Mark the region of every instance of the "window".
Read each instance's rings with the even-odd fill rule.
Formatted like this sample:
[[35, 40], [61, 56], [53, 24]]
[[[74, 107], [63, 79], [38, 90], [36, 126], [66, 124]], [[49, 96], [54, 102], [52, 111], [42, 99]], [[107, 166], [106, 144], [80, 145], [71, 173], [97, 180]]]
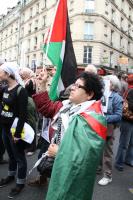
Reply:
[[33, 8], [30, 8], [30, 18], [32, 18], [32, 16]]
[[30, 22], [29, 27], [28, 33], [31, 33], [31, 28], [32, 24]]
[[86, 46], [85, 45], [84, 50], [83, 63], [86, 64], [92, 63], [92, 47], [88, 46]]
[[123, 30], [124, 23], [124, 19], [122, 17], [121, 19], [121, 29]]
[[29, 67], [29, 56], [27, 56], [27, 67]]
[[33, 58], [31, 62], [31, 68], [35, 73], [36, 69], [36, 53], [35, 55], [34, 53]]
[[114, 31], [115, 30], [111, 30], [111, 38], [110, 45], [113, 46], [113, 42], [111, 41], [113, 41]]
[[48, 7], [47, 6], [47, 0], [44, 0], [44, 8]]
[[105, 5], [105, 14], [108, 15], [109, 13], [109, 4], [106, 0]]
[[112, 9], [112, 23], [115, 23], [115, 14], [116, 16], [115, 10]]
[[31, 41], [32, 40], [28, 39], [28, 53], [30, 50], [30, 45]]
[[84, 39], [87, 40], [93, 40], [93, 24], [94, 26], [93, 22], [85, 22], [84, 33]]
[[104, 36], [107, 37], [108, 35], [108, 27], [106, 23], [104, 26]]
[[95, 7], [94, 2], [94, 0], [86, 0], [85, 3], [85, 12], [88, 13], [93, 13], [95, 8], [93, 7]]
[[37, 45], [37, 37], [35, 37], [35, 45]]
[[39, 12], [39, 4], [40, 3], [36, 4], [36, 14], [40, 13]]
[[38, 20], [35, 20], [35, 30], [38, 30]]
[[44, 26], [45, 28], [46, 24], [46, 16], [43, 16], [43, 22], [42, 26]]
[[44, 34], [42, 34], [42, 42], [44, 42]]

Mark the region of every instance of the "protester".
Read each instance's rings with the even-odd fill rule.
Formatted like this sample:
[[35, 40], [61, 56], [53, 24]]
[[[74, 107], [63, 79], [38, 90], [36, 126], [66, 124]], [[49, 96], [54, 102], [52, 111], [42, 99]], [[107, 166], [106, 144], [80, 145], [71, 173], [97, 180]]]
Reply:
[[[42, 132], [38, 141], [38, 147], [40, 150], [39, 154], [38, 155], [38, 159], [41, 158], [42, 154], [46, 152], [50, 144], [51, 138], [53, 134], [53, 130], [54, 131], [50, 125], [51, 124], [51, 120], [52, 119], [43, 117], [43, 119]], [[38, 175], [40, 176], [36, 176], [38, 177], [28, 181], [28, 185], [33, 186], [43, 186], [47, 184], [47, 176], [40, 174]], [[59, 101], [63, 101], [69, 98], [71, 86], [72, 85], [68, 86], [65, 90], [60, 92]], [[47, 86], [48, 85], [50, 84], [48, 80], [47, 82]], [[47, 88], [47, 90], [49, 90], [48, 86]]]
[[129, 89], [133, 88], [133, 74], [129, 74], [131, 75], [128, 75], [128, 81], [127, 79], [128, 85], [128, 89]]
[[65, 101], [61, 102], [54, 102], [49, 99], [48, 94], [46, 90], [46, 84], [47, 76], [45, 72], [40, 74], [39, 78], [41, 82], [40, 93], [33, 96], [35, 102], [39, 110], [44, 116], [52, 119], [52, 126], [55, 131], [55, 137], [60, 135], [60, 145], [54, 144], [49, 145], [48, 152], [49, 156], [56, 156], [53, 168], [49, 187], [46, 199], [49, 200], [53, 199], [54, 195], [54, 200], [71, 199], [86, 199], [90, 200], [92, 196], [93, 189], [96, 171], [97, 166], [103, 149], [104, 143], [106, 136], [106, 121], [102, 114], [101, 109], [100, 99], [102, 96], [102, 86], [100, 81], [97, 75], [84, 72], [84, 73], [80, 75], [75, 83], [71, 88], [69, 99]]
[[133, 167], [133, 88], [131, 89], [129, 89], [127, 96], [124, 102], [123, 111], [122, 121], [120, 130], [121, 132], [119, 143], [118, 151], [117, 153], [115, 166], [119, 171], [123, 171], [124, 167], [124, 163], [126, 163], [128, 165]]
[[91, 64], [88, 64], [86, 68], [85, 66], [85, 72], [87, 72], [97, 74], [97, 67], [96, 69], [95, 65]]
[[107, 107], [107, 111], [108, 112], [104, 113], [107, 121], [107, 138], [103, 155], [102, 167], [99, 166], [98, 170], [102, 170], [103, 169], [104, 176], [103, 177], [98, 183], [98, 184], [103, 186], [109, 184], [111, 181], [112, 183], [112, 164], [113, 150], [114, 136], [114, 132], [121, 120], [122, 114], [123, 99], [122, 98], [119, 94], [119, 92], [121, 88], [119, 79], [114, 75], [108, 75], [104, 77], [105, 79], [110, 80], [110, 92], [108, 97], [109, 99]]
[[[25, 149], [27, 145], [27, 143], [22, 140], [21, 137], [22, 130], [26, 121], [27, 117], [27, 106], [28, 96], [26, 90], [22, 87], [20, 93], [19, 91], [19, 95], [17, 94], [17, 90], [20, 85], [22, 82], [20, 75], [19, 77], [18, 67], [15, 63], [5, 62], [0, 68], [0, 80], [3, 81], [7, 81], [8, 85], [8, 88], [4, 91], [2, 99], [2, 107], [1, 118], [2, 132], [4, 143], [5, 146], [9, 157], [9, 161], [8, 174], [6, 178], [2, 178], [0, 181], [0, 188], [1, 188], [14, 181], [16, 173], [17, 175], [16, 182], [16, 186], [12, 189], [8, 196], [9, 198], [13, 198], [13, 197], [21, 192], [24, 187], [26, 179], [27, 165], [27, 163], [25, 155]], [[14, 120], [18, 116], [18, 120], [15, 132], [13, 137], [11, 132], [11, 128]]]
[[120, 76], [118, 76], [120, 80], [121, 85], [121, 89], [120, 93], [123, 98], [124, 98], [124, 97], [126, 93], [128, 88], [128, 84], [127, 81], [128, 75], [124, 73], [120, 74], [118, 75]]
[[[19, 71], [19, 73], [21, 77], [24, 82], [25, 88], [27, 91], [29, 97], [32, 97], [33, 93], [34, 95], [36, 91], [35, 74], [31, 69], [24, 67], [26, 68], [21, 68]], [[29, 156], [33, 155], [36, 150], [36, 137], [37, 123], [36, 118], [37, 120], [37, 114], [38, 113], [34, 112], [35, 113], [32, 118], [33, 118], [31, 126], [34, 130], [35, 132], [35, 136], [33, 141], [32, 144], [31, 143], [29, 147], [26, 151], [28, 156]]]
[[[1, 122], [0, 125], [0, 164], [6, 164], [7, 162], [8, 161], [4, 160], [4, 157], [5, 149], [2, 137], [2, 131]], [[1, 105], [2, 102], [1, 101], [3, 93], [3, 91], [6, 86], [7, 85], [3, 82], [0, 82], [0, 112], [1, 114], [2, 103]], [[5, 61], [5, 60], [1, 58], [0, 59], [0, 67]]]
[[[8, 161], [4, 159], [5, 148], [4, 145], [2, 137], [2, 130], [1, 121], [0, 123], [0, 164], [6, 164]], [[6, 87], [7, 87], [7, 83], [6, 85], [5, 83], [1, 81], [0, 84], [0, 112], [1, 114], [2, 106], [2, 99], [3, 93]]]

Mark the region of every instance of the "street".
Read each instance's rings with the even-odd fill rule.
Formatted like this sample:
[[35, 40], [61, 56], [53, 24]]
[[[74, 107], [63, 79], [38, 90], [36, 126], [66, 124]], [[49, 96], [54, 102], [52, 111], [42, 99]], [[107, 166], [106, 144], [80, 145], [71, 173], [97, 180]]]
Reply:
[[[132, 200], [133, 198], [133, 193], [129, 192], [129, 188], [133, 187], [133, 171], [132, 167], [129, 167], [125, 165], [125, 168], [123, 172], [120, 172], [115, 169], [113, 169], [113, 182], [108, 185], [103, 187], [98, 185], [97, 182], [101, 177], [99, 174], [96, 179], [93, 197], [93, 200]], [[45, 200], [46, 193], [47, 189], [46, 187], [42, 188], [44, 187], [37, 188], [35, 187], [31, 187], [27, 185], [26, 186], [22, 192], [21, 194], [14, 198], [14, 199], [18, 200]], [[11, 188], [14, 187], [14, 183], [4, 188], [0, 188], [0, 200], [7, 200], [8, 198], [8, 192], [9, 194]], [[28, 169], [32, 169], [31, 168], [36, 160], [37, 156], [37, 153], [30, 157], [27, 157], [28, 161]], [[0, 178], [2, 178], [7, 175], [7, 169], [8, 165], [0, 165]], [[116, 153], [117, 147], [118, 145], [119, 133], [117, 130], [116, 135], [116, 137], [114, 145], [114, 156]], [[26, 178], [29, 179], [36, 176], [37, 175], [37, 171], [35, 169], [30, 176]], [[54, 198], [50, 200], [54, 200]], [[89, 183], [88, 186], [89, 188]]]

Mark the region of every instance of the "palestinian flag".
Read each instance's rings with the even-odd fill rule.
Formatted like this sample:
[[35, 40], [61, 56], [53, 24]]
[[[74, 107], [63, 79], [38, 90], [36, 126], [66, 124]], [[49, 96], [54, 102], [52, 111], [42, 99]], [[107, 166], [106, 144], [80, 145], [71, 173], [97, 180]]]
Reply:
[[59, 92], [74, 82], [76, 75], [77, 66], [71, 37], [70, 30], [68, 15], [67, 8], [67, 0], [59, 0], [57, 10], [54, 21], [52, 29], [49, 33], [50, 38], [49, 43], [45, 43], [43, 48], [45, 53], [47, 53], [48, 58], [50, 59], [52, 63], [56, 68], [56, 72], [53, 78], [49, 94], [51, 100], [57, 100], [59, 96]]
[[92, 105], [92, 109], [99, 112], [86, 112], [86, 111], [73, 116], [73, 119], [69, 122], [69, 126], [64, 135], [60, 145], [59, 150], [56, 156], [53, 167], [50, 182], [48, 189], [46, 200], [51, 200], [54, 196], [54, 200], [92, 200], [93, 191], [95, 180], [96, 174], [96, 170], [100, 161], [104, 147], [106, 136], [107, 129], [107, 125], [105, 117], [100, 113], [100, 105], [98, 101]]

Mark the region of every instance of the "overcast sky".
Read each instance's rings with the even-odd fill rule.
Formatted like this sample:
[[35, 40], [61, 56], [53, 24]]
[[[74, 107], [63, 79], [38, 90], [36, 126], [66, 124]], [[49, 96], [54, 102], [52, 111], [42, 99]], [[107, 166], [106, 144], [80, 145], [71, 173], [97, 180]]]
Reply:
[[7, 13], [7, 9], [8, 7], [12, 7], [16, 5], [18, 1], [19, 0], [0, 0], [0, 16], [2, 14], [6, 14]]

